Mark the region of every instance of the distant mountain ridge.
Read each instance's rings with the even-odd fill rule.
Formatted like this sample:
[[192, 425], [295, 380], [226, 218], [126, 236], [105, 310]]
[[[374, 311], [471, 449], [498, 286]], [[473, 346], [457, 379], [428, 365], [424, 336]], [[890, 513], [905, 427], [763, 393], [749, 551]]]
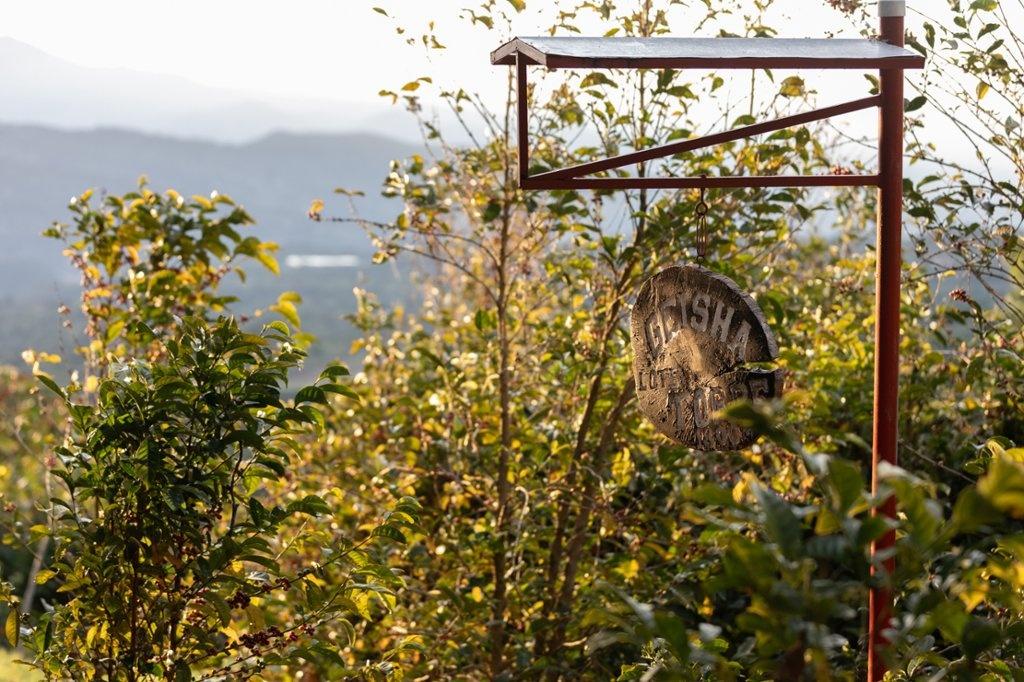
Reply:
[[[78, 278], [61, 255], [61, 245], [38, 235], [54, 220], [67, 220], [67, 200], [88, 188], [119, 194], [135, 189], [138, 177], [145, 174], [156, 192], [172, 187], [186, 194], [226, 193], [243, 205], [257, 221], [253, 234], [280, 244], [281, 277], [273, 277], [252, 267], [237, 310], [244, 312], [271, 303], [281, 290], [298, 290], [310, 303], [301, 308], [307, 330], [321, 337], [312, 359], [345, 355], [352, 331], [341, 319], [355, 307], [351, 288], [358, 283], [392, 298], [409, 296], [408, 282], [392, 269], [369, 266], [371, 246], [357, 226], [310, 222], [305, 215], [311, 199], [328, 196], [337, 185], [365, 191], [358, 203], [361, 215], [384, 221], [398, 208], [379, 194], [391, 160], [408, 156], [419, 148], [417, 125], [405, 111], [387, 104], [361, 104], [332, 99], [279, 98], [201, 85], [181, 77], [116, 68], [92, 68], [74, 64], [11, 38], [0, 37], [0, 244], [0, 306], [5, 312], [0, 329], [0, 363], [20, 364], [20, 352], [30, 346], [66, 353], [71, 342], [54, 314], [60, 303], [77, 309]], [[311, 269], [288, 267], [289, 255], [327, 256], [327, 262], [360, 262], [360, 266]]]
[[328, 98], [282, 98], [204, 86], [179, 76], [115, 68], [93, 68], [74, 64], [9, 37], [0, 37], [0, 122], [39, 125], [69, 129], [115, 127], [184, 137], [236, 142], [248, 141], [275, 131], [318, 132], [339, 133], [370, 129], [408, 140], [418, 139], [417, 126], [401, 112], [385, 103], [366, 104]]
[[[54, 312], [60, 302], [76, 308], [77, 276], [66, 263], [59, 244], [38, 235], [54, 220], [66, 220], [68, 199], [90, 187], [118, 194], [133, 190], [140, 175], [146, 175], [156, 192], [172, 187], [186, 194], [207, 194], [214, 189], [231, 196], [248, 210], [257, 222], [253, 234], [279, 243], [282, 266], [290, 254], [355, 254], [361, 267], [312, 271], [284, 267], [280, 277], [262, 276], [253, 267], [242, 310], [271, 303], [279, 290], [296, 289], [310, 301], [302, 310], [312, 332], [325, 339], [325, 353], [341, 355], [348, 347], [340, 317], [353, 309], [352, 287], [359, 283], [388, 295], [402, 295], [395, 271], [368, 265], [372, 247], [358, 226], [312, 222], [305, 216], [312, 198], [328, 198], [335, 186], [363, 190], [367, 196], [356, 200], [361, 216], [386, 221], [398, 210], [397, 204], [381, 197], [379, 189], [392, 159], [408, 157], [418, 148], [402, 141], [368, 133], [322, 134], [274, 133], [245, 144], [226, 144], [114, 129], [67, 131], [38, 126], [0, 125], [0, 291], [5, 323], [0, 326], [0, 363], [17, 362], [20, 351], [28, 347], [55, 348], [59, 327]], [[339, 201], [337, 211], [348, 211]]]

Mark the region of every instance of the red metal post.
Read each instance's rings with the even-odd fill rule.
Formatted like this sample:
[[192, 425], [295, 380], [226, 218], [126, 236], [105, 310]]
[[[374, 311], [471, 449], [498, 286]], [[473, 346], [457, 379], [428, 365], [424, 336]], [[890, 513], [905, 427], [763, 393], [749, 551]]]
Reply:
[[[883, 462], [897, 464], [900, 318], [903, 156], [904, 74], [900, 67], [880, 71], [879, 187], [877, 225], [876, 314], [872, 474], [872, 490], [878, 492], [878, 466]], [[867, 678], [869, 682], [877, 682], [883, 678], [886, 668], [882, 655], [887, 639], [884, 631], [890, 624], [893, 611], [893, 595], [889, 588], [871, 589], [869, 600], [868, 665]], [[879, 3], [881, 40], [895, 45], [904, 46], [904, 0], [883, 0]], [[871, 555], [891, 549], [896, 538], [891, 530], [873, 544]], [[895, 498], [889, 498], [876, 512], [893, 519], [896, 513]], [[884, 571], [891, 576], [895, 566], [894, 557], [883, 561]]]
[[518, 55], [516, 63], [517, 114], [518, 172], [520, 188], [525, 188], [529, 169], [528, 113], [527, 72], [527, 63], [522, 57]]

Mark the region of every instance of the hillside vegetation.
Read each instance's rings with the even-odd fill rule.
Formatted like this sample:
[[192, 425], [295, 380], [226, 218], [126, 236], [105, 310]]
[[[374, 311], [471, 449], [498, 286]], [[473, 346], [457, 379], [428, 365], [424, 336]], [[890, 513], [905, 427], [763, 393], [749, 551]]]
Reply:
[[[668, 441], [637, 410], [628, 313], [642, 282], [665, 267], [697, 260], [696, 191], [524, 192], [516, 185], [515, 82], [507, 72], [507, 98], [492, 103], [424, 76], [386, 91], [413, 116], [424, 116], [419, 96], [432, 87], [466, 125], [453, 131], [422, 118], [425, 145], [381, 169], [386, 215], [358, 218], [379, 262], [421, 268], [420, 304], [400, 305], [367, 287], [356, 292], [353, 372], [335, 361], [310, 374], [304, 315], [335, 300], [282, 293], [254, 313], [227, 285], [239, 271], [276, 270], [279, 251], [258, 229], [262, 216], [227, 196], [128, 186], [126, 194], [75, 193], [67, 219], [46, 232], [81, 278], [79, 342], [58, 357], [48, 348], [25, 354], [35, 376], [9, 371], [0, 405], [0, 483], [4, 494], [6, 635], [43, 674], [53, 679], [852, 680], [865, 678], [867, 597], [872, 586], [892, 590], [897, 616], [885, 631], [888, 680], [1005, 680], [1024, 676], [1024, 303], [1022, 292], [1024, 39], [996, 1], [952, 2], [915, 21], [908, 43], [928, 55], [928, 66], [908, 86], [905, 260], [901, 295], [900, 466], [882, 467], [874, 493], [870, 476], [875, 289], [874, 194], [860, 189], [711, 191], [706, 265], [755, 297], [777, 339], [788, 390], [771, 403], [733, 402], [718, 415], [758, 433], [757, 443], [740, 451], [704, 453]], [[533, 171], [540, 171], [810, 108], [816, 98], [797, 73], [754, 73], [740, 107], [726, 94], [725, 75], [659, 70], [549, 73], [530, 92]], [[648, 36], [678, 34], [773, 36], [772, 12], [786, 0], [710, 0], [700, 3], [565, 0], [551, 18], [553, 32]], [[743, 175], [871, 172], [874, 157], [824, 122], [641, 165], [642, 175]], [[487, 1], [460, 14], [498, 43], [528, 3]], [[978, 159], [964, 166], [929, 136], [929, 117], [955, 125]], [[442, 17], [422, 34], [380, 8], [401, 36], [431, 53], [447, 50]], [[346, 196], [313, 200], [308, 214], [316, 227], [349, 227]], [[849, 35], [875, 31], [866, 2], [829, 2]], [[869, 548], [890, 529], [896, 533], [894, 573]], [[900, 512], [891, 522], [875, 511], [894, 496]]]

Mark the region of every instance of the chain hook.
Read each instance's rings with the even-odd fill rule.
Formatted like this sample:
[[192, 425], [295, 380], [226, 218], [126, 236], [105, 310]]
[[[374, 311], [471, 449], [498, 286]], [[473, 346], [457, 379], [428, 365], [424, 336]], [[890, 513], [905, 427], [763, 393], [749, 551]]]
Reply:
[[[705, 261], [708, 249], [708, 233], [707, 216], [709, 209], [706, 199], [706, 188], [701, 186], [700, 193], [700, 198], [694, 210], [698, 219], [698, 223], [696, 237], [696, 245], [697, 257], [699, 261]], [[707, 178], [706, 174], [702, 174], [700, 178]]]

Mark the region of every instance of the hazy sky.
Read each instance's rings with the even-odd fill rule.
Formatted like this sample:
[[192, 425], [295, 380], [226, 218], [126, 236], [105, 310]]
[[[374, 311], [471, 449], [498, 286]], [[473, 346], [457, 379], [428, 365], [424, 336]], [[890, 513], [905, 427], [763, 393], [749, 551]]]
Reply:
[[[381, 87], [395, 87], [425, 73], [422, 50], [406, 47], [395, 33], [393, 21], [372, 10], [376, 5], [399, 17], [414, 29], [421, 29], [436, 17], [442, 42], [448, 46], [429, 71], [442, 74], [444, 81], [476, 89], [501, 88], [486, 55], [507, 37], [503, 32], [485, 32], [457, 18], [462, 8], [478, 6], [480, 0], [177, 0], [173, 2], [150, 0], [0, 0], [0, 32], [60, 57], [87, 66], [121, 67], [179, 75], [204, 84], [278, 95], [326, 97], [368, 102], [377, 101]], [[781, 0], [775, 22], [784, 37], [820, 37], [845, 25], [840, 15], [820, 0]], [[518, 17], [513, 32], [530, 36], [549, 24], [546, 19], [552, 2], [528, 0], [528, 10]]]
[[[315, 98], [381, 104], [380, 89], [398, 89], [408, 81], [429, 73], [439, 86], [477, 91], [493, 104], [502, 101], [508, 68], [490, 66], [487, 54], [512, 35], [537, 35], [551, 25], [552, 0], [526, 0], [528, 10], [516, 16], [512, 29], [483, 30], [465, 20], [465, 8], [479, 8], [481, 0], [160, 0], [0, 0], [0, 32], [82, 66], [126, 68], [181, 76], [202, 84], [272, 97]], [[765, 23], [779, 30], [779, 37], [854, 37], [849, 20], [823, 0], [777, 0]], [[868, 85], [860, 72], [817, 72], [802, 73], [821, 106], [867, 95]], [[433, 19], [445, 50], [433, 51], [428, 65], [423, 48], [406, 46], [391, 16], [399, 16], [411, 35], [419, 35]], [[922, 12], [948, 21], [947, 0], [909, 0], [908, 29], [921, 34]], [[873, 134], [878, 122], [875, 112], [865, 111], [834, 120], [853, 135]], [[727, 87], [717, 94], [737, 103], [748, 93], [749, 81], [743, 71], [727, 75]], [[957, 148], [956, 136], [941, 117], [929, 117], [926, 124], [933, 134]], [[673, 24], [683, 30], [694, 23], [685, 13], [705, 14], [702, 0], [686, 0], [695, 9], [677, 8]], [[1024, 20], [1024, 10], [1014, 3], [1012, 17]], [[583, 34], [598, 34], [597, 27], [582, 25]], [[390, 119], [379, 120], [385, 131], [392, 131]], [[511, 8], [507, 0], [495, 0], [499, 8]], [[430, 103], [429, 88], [419, 91]], [[805, 103], [793, 101], [791, 107], [806, 108]], [[391, 17], [373, 11], [381, 6]], [[873, 14], [875, 0], [867, 0]], [[731, 28], [739, 31], [739, 18]], [[907, 96], [916, 95], [911, 84]]]

